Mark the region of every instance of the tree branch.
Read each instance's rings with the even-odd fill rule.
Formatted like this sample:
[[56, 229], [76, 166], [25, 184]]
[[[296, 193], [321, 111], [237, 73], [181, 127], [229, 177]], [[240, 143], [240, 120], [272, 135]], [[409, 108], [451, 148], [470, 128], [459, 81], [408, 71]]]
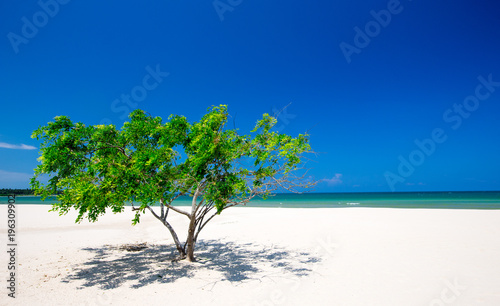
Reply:
[[160, 202], [161, 203], [167, 207], [167, 208], [171, 209], [176, 212], [184, 215], [188, 217], [189, 218], [192, 216], [187, 212], [177, 208], [168, 203], [163, 203], [163, 202], [161, 199]]

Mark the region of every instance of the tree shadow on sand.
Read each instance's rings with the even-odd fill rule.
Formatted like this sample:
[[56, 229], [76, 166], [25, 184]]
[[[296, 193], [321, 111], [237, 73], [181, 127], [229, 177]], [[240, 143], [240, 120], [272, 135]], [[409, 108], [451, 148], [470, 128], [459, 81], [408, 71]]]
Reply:
[[205, 240], [197, 243], [196, 257], [197, 263], [180, 262], [172, 260], [177, 256], [177, 251], [173, 246], [153, 245], [135, 252], [130, 252], [114, 246], [105, 246], [97, 248], [84, 248], [83, 250], [95, 253], [92, 258], [76, 267], [74, 272], [63, 278], [62, 282], [70, 282], [83, 279], [83, 287], [99, 286], [102, 290], [116, 288], [127, 282], [133, 281], [132, 288], [139, 288], [154, 283], [170, 283], [182, 278], [190, 278], [195, 277], [198, 270], [205, 269], [217, 272], [218, 277], [213, 281], [214, 285], [219, 281], [240, 282], [258, 280], [267, 275], [274, 274], [279, 275], [288, 274], [294, 277], [306, 276], [312, 273], [314, 264], [320, 262], [321, 258], [307, 252], [295, 251], [249, 243], [222, 242], [214, 240]]

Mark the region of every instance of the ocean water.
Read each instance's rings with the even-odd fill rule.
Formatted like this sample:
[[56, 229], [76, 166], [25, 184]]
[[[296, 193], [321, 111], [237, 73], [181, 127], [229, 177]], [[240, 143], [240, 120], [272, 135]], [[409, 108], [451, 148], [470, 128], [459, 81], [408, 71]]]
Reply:
[[[295, 194], [278, 194], [267, 199], [256, 198], [246, 205], [249, 207], [272, 207], [295, 208], [314, 208], [365, 207], [396, 208], [429, 208], [452, 209], [500, 209], [500, 192], [399, 192], [397, 193], [317, 193]], [[55, 199], [50, 199], [42, 202], [39, 197], [31, 196], [20, 196], [16, 198], [16, 204], [26, 204], [49, 205], [55, 202]], [[175, 200], [174, 205], [183, 206], [191, 206], [191, 200], [187, 197]], [[0, 204], [7, 204], [7, 197], [0, 197]]]

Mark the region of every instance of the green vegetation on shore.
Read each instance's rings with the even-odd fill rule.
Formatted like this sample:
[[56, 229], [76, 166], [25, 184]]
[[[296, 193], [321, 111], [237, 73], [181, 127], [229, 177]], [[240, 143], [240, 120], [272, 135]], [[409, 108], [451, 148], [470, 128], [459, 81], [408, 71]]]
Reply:
[[1, 189], [0, 190], [0, 196], [6, 196], [15, 194], [16, 195], [34, 195], [34, 191], [30, 189], [26, 188], [27, 189], [15, 189], [7, 188], [3, 188]]
[[[35, 196], [35, 194], [33, 190], [28, 188], [24, 189], [20, 189], [4, 188], [0, 188], [0, 196], [6, 196], [15, 194], [16, 196], [25, 195], [30, 195]], [[61, 191], [57, 191], [55, 195], [61, 194], [63, 192]]]

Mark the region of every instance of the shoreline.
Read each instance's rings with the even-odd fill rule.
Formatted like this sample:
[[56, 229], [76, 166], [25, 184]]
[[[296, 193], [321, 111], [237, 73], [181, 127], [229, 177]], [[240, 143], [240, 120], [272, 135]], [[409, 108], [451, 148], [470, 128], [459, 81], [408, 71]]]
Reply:
[[[281, 208], [328, 208], [351, 207], [361, 207], [427, 209], [469, 209], [492, 210], [500, 210], [500, 192], [466, 192], [447, 194], [449, 193], [438, 193], [429, 192], [425, 193], [360, 193], [356, 194], [350, 193], [338, 193], [322, 194], [318, 193], [298, 194], [277, 194], [265, 200], [256, 197], [245, 206], [250, 207], [266, 208], [270, 207]], [[39, 197], [31, 197], [18, 197], [15, 202], [20, 205], [32, 204], [37, 205], [50, 205], [56, 201], [52, 200], [44, 202], [40, 201]], [[180, 198], [173, 203], [174, 206], [191, 206], [191, 198]], [[0, 204], [7, 203], [7, 197], [0, 198]], [[135, 205], [140, 205], [140, 203], [135, 203]]]

